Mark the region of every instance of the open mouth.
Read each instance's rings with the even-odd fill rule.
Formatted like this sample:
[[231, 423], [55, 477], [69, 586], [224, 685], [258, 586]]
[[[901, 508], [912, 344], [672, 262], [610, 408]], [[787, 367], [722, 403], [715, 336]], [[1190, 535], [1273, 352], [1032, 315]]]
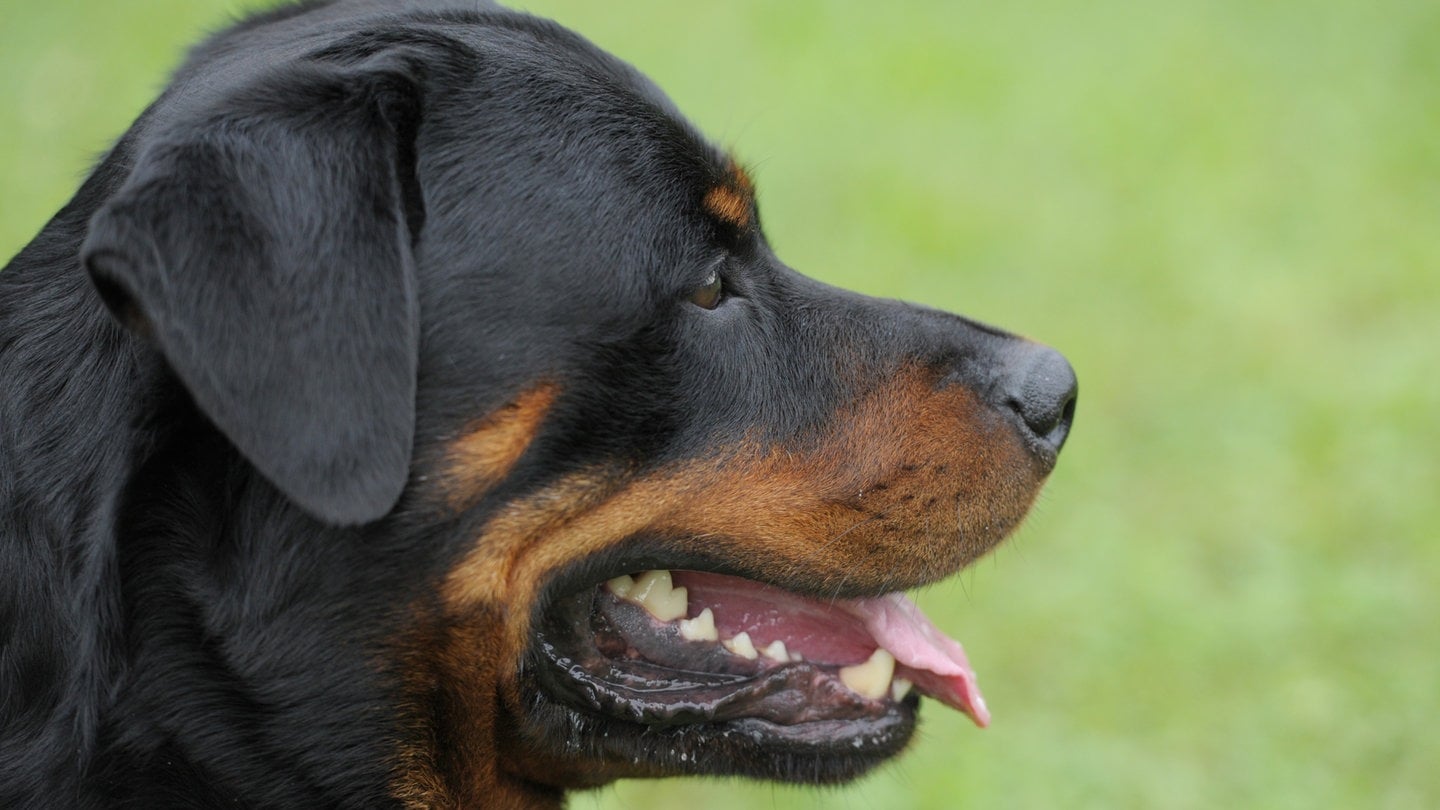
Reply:
[[[918, 694], [930, 697], [967, 714], [980, 727], [990, 718], [961, 644], [939, 631], [909, 598], [897, 592], [871, 598], [820, 600], [740, 577], [686, 570], [650, 570], [617, 577], [560, 599], [547, 612], [536, 631], [537, 677], [544, 691], [573, 709], [624, 727], [607, 727], [604, 735], [671, 730], [679, 741], [680, 761], [692, 763], [684, 738], [695, 744], [738, 735], [761, 749], [836, 751], [877, 761], [901, 749], [913, 730]], [[871, 763], [834, 778], [854, 776]]]

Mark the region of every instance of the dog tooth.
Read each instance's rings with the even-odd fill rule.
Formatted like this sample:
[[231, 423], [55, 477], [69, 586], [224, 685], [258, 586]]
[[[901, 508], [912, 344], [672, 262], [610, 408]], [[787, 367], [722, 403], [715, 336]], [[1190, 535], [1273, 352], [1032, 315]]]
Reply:
[[606, 583], [610, 591], [618, 597], [625, 597], [633, 590], [635, 583], [634, 578], [627, 574], [611, 579]]
[[890, 691], [892, 700], [896, 702], [903, 700], [913, 687], [913, 683], [903, 678], [896, 678], [892, 681]]
[[685, 587], [673, 588], [671, 573], [667, 570], [651, 570], [643, 573], [636, 579], [634, 587], [628, 594], [629, 599], [643, 606], [656, 618], [666, 622], [685, 617], [688, 611], [688, 591]]
[[784, 663], [790, 660], [786, 647], [783, 640], [776, 639], [767, 646], [762, 652], [764, 656], [774, 661]]
[[634, 585], [628, 594], [632, 600], [643, 602], [652, 591], [660, 590], [667, 592], [673, 587], [669, 570], [649, 570], [641, 573], [634, 578]]
[[885, 697], [889, 692], [891, 680], [894, 672], [895, 658], [887, 651], [879, 647], [865, 663], [840, 669], [840, 678], [847, 687], [867, 698], [875, 700]]
[[688, 612], [688, 589], [684, 587], [671, 588], [663, 606], [649, 606], [651, 613], [664, 621], [671, 621], [685, 618]]
[[713, 612], [707, 606], [694, 619], [682, 619], [679, 623], [679, 628], [682, 638], [691, 641], [702, 641], [713, 642], [718, 640], [718, 632], [714, 620]]
[[759, 654], [747, 632], [743, 631], [727, 641], [722, 642], [723, 646], [732, 653], [751, 660], [756, 660]]

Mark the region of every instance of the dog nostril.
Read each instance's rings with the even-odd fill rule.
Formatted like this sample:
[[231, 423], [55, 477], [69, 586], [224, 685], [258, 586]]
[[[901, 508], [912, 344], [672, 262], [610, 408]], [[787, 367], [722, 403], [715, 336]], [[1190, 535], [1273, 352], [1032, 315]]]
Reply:
[[1047, 348], [1035, 351], [1026, 363], [1022, 361], [1007, 385], [1005, 404], [1018, 415], [1025, 426], [1036, 439], [1058, 452], [1066, 440], [1074, 417], [1078, 386], [1077, 379], [1070, 365], [1060, 353]]

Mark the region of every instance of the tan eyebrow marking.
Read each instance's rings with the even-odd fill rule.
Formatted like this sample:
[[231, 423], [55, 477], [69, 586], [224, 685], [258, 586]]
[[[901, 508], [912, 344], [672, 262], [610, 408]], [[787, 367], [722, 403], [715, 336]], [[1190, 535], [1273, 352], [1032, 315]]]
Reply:
[[722, 221], [741, 229], [748, 228], [751, 224], [754, 201], [754, 189], [751, 177], [737, 164], [732, 162], [726, 181], [709, 189], [702, 203], [707, 211]]

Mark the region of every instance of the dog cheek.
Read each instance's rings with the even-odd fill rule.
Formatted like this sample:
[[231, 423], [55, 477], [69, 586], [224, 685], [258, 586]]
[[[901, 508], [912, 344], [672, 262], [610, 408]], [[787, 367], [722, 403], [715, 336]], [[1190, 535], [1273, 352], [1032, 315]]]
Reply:
[[440, 480], [441, 498], [449, 509], [459, 513], [474, 506], [494, 487], [504, 481], [533, 442], [559, 393], [559, 387], [555, 383], [541, 382], [524, 391], [511, 401], [476, 421], [445, 449]]

